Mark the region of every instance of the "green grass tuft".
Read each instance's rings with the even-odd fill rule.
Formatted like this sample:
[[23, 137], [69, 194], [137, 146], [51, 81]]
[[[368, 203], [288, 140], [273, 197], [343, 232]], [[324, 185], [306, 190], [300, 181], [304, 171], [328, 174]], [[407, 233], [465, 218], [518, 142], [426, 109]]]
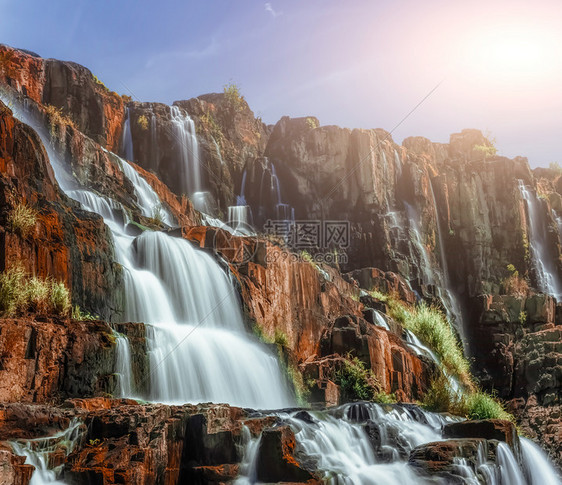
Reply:
[[11, 210], [8, 215], [7, 221], [9, 229], [13, 232], [19, 234], [23, 237], [25, 237], [35, 228], [38, 216], [37, 210], [23, 203], [17, 203]]
[[28, 312], [41, 313], [48, 313], [67, 316], [71, 308], [69, 291], [63, 283], [28, 275], [19, 264], [0, 273], [0, 314], [7, 317], [11, 317]]

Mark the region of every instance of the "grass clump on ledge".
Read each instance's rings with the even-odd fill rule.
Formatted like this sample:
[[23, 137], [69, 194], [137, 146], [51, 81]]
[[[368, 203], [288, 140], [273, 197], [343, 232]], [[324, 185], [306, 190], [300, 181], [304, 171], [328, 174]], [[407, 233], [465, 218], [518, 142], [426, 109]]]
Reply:
[[49, 278], [45, 279], [28, 275], [21, 266], [15, 266], [0, 273], [0, 316], [11, 317], [29, 312], [68, 316], [71, 310], [70, 295], [68, 288], [61, 282], [55, 281]]
[[9, 229], [13, 232], [25, 237], [34, 229], [37, 221], [38, 215], [37, 211], [32, 207], [24, 203], [17, 203], [11, 210], [8, 215], [7, 221]]
[[372, 296], [388, 305], [390, 316], [416, 335], [419, 339], [436, 353], [447, 373], [456, 377], [467, 387], [473, 387], [469, 362], [464, 356], [463, 350], [449, 322], [440, 309], [422, 302], [414, 307], [409, 307], [391, 295], [387, 295], [374, 291]]
[[515, 418], [505, 410], [504, 405], [495, 397], [477, 389], [464, 391], [463, 393], [458, 394], [451, 390], [449, 382], [444, 375], [442, 375], [431, 382], [431, 386], [425, 394], [422, 405], [426, 410], [437, 412], [448, 412], [452, 414], [476, 420], [485, 419], [503, 419], [515, 422]]
[[371, 370], [366, 368], [365, 364], [356, 357], [349, 359], [345, 359], [340, 369], [336, 372], [335, 379], [335, 383], [339, 385], [344, 400], [351, 401], [363, 400], [366, 401], [374, 401], [380, 393], [378, 387], [376, 380]]

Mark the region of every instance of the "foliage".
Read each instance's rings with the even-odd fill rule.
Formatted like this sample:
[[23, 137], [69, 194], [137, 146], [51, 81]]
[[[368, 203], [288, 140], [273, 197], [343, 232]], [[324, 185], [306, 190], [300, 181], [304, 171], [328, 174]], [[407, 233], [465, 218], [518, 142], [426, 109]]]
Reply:
[[146, 115], [142, 114], [137, 119], [137, 124], [141, 130], [145, 131], [148, 130], [149, 125], [149, 121]]
[[124, 94], [121, 95], [121, 96], [123, 103], [127, 104], [131, 102], [132, 101], [132, 97], [128, 95]]
[[28, 275], [21, 265], [16, 265], [0, 273], [0, 312], [5, 316], [10, 317], [27, 312], [50, 313], [66, 316], [70, 309], [70, 296], [69, 291], [63, 283]]
[[349, 400], [366, 400], [370, 401], [375, 400], [380, 394], [376, 380], [371, 370], [366, 368], [365, 364], [356, 357], [349, 359], [344, 360], [342, 367], [336, 372], [335, 381], [340, 387], [344, 399]]
[[244, 98], [241, 94], [240, 89], [238, 85], [232, 82], [231, 82], [223, 86], [223, 91], [227, 101], [230, 106], [235, 113], [241, 111], [244, 105]]
[[152, 215], [151, 222], [156, 225], [158, 226], [162, 226], [163, 224], [163, 209], [161, 204], [157, 204], [159, 205], [154, 206], [152, 211]]
[[552, 162], [549, 164], [549, 168], [559, 174], [562, 174], [562, 167], [560, 163], [558, 162]]
[[515, 418], [505, 410], [503, 404], [496, 398], [480, 390], [471, 390], [458, 394], [451, 389], [448, 381], [444, 375], [433, 380], [422, 401], [422, 406], [429, 411], [440, 412], [447, 412], [470, 419], [503, 419], [515, 421]]
[[200, 118], [200, 125], [198, 125], [199, 131], [203, 130], [209, 132], [214, 139], [217, 143], [221, 144], [224, 138], [222, 130], [220, 126], [213, 115], [210, 111], [205, 111], [203, 115]]
[[475, 391], [462, 399], [456, 414], [464, 415], [469, 419], [504, 419], [514, 421], [514, 417], [505, 410], [503, 405], [495, 398], [481, 391]]
[[527, 312], [525, 311], [521, 311], [519, 315], [519, 321], [521, 325], [524, 325], [527, 321]]
[[306, 119], [306, 123], [309, 128], [313, 129], [318, 128], [318, 122], [315, 118], [311, 117], [307, 117]]
[[464, 356], [463, 350], [449, 322], [440, 309], [422, 302], [415, 307], [409, 307], [391, 295], [384, 295], [379, 292], [371, 292], [373, 297], [386, 303], [389, 307], [389, 315], [410, 330], [436, 353], [448, 374], [458, 377], [465, 385], [471, 386], [470, 367], [468, 360]]
[[393, 393], [390, 394], [385, 392], [380, 392], [375, 395], [374, 400], [376, 402], [380, 404], [393, 404], [397, 402], [397, 400], [395, 394]]
[[50, 301], [52, 310], [55, 314], [62, 315], [68, 315], [71, 309], [70, 296], [69, 290], [66, 287], [63, 282], [50, 281]]
[[497, 149], [495, 146], [496, 141], [494, 137], [488, 131], [485, 135], [486, 139], [486, 142], [480, 145], [474, 145], [473, 149], [483, 154], [484, 159], [496, 155]]
[[71, 118], [64, 114], [61, 108], [57, 108], [53, 105], [46, 104], [44, 107], [46, 115], [47, 115], [50, 127], [50, 131], [51, 137], [56, 137], [56, 129], [58, 126], [63, 127], [70, 127], [75, 128], [75, 124]]
[[96, 84], [101, 87], [105, 91], [110, 92], [110, 91], [106, 86], [97, 76], [93, 75], [93, 79]]
[[86, 311], [84, 311], [77, 305], [75, 305], [72, 309], [72, 315], [71, 315], [73, 319], [78, 320], [84, 321], [87, 320], [91, 321], [100, 320], [99, 316], [92, 314]]
[[7, 222], [11, 231], [19, 234], [23, 237], [26, 237], [36, 225], [38, 214], [35, 209], [23, 203], [17, 203], [11, 210], [8, 215]]
[[525, 278], [521, 277], [518, 271], [513, 264], [508, 264], [507, 269], [510, 274], [505, 278], [501, 282], [502, 289], [505, 294], [519, 296], [526, 296], [529, 292], [529, 286], [527, 281]]

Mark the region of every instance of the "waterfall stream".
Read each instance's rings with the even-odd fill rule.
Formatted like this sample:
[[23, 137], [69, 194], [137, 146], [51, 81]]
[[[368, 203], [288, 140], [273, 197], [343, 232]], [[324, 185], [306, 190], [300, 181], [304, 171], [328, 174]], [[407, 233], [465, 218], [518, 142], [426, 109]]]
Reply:
[[[379, 485], [446, 484], [455, 483], [497, 485], [551, 485], [560, 484], [555, 470], [537, 446], [525, 438], [521, 438], [521, 462], [517, 460], [510, 447], [503, 443], [499, 443], [496, 462], [489, 462], [484, 448], [480, 447], [474, 465], [462, 458], [455, 458], [452, 468], [457, 480], [424, 475], [407, 462], [414, 447], [427, 443], [442, 441], [442, 428], [446, 424], [459, 419], [425, 411], [417, 407], [405, 405], [383, 406], [372, 403], [354, 403], [323, 411], [303, 413], [299, 411], [277, 414], [282, 424], [289, 425], [293, 430], [297, 444], [297, 455], [302, 463], [307, 463], [320, 471], [323, 483], [334, 485]], [[241, 467], [241, 475], [235, 483], [239, 485], [252, 485], [257, 483], [257, 463], [260, 457], [260, 438], [252, 438], [247, 431], [244, 457]]]
[[529, 241], [530, 251], [536, 274], [538, 289], [544, 293], [560, 298], [562, 297], [562, 287], [561, 278], [553, 264], [553, 258], [549, 257], [548, 240], [548, 223], [545, 217], [546, 211], [541, 211], [541, 201], [534, 191], [519, 180], [518, 185], [520, 193], [526, 205], [529, 225]]
[[[170, 403], [225, 402], [233, 405], [257, 408], [282, 408], [294, 404], [286, 382], [275, 355], [245, 331], [235, 288], [225, 272], [213, 258], [184, 239], [171, 237], [162, 232], [146, 231], [136, 237], [127, 232], [127, 221], [119, 204], [84, 187], [68, 174], [64, 163], [53, 149], [44, 128], [40, 126], [22, 109], [14, 109], [14, 116], [34, 128], [42, 139], [62, 190], [89, 210], [102, 216], [113, 235], [116, 261], [122, 266], [125, 289], [125, 307], [121, 321], [133, 321], [145, 323], [150, 364], [150, 373], [141, 384], [133, 382], [131, 368], [131, 352], [126, 337], [118, 340], [117, 372], [121, 375], [119, 387], [123, 397], [140, 397], [154, 401]], [[151, 217], [155, 210], [160, 210], [164, 223], [173, 224], [173, 218], [163, 207], [159, 197], [150, 186], [126, 160], [118, 159], [124, 174], [133, 185], [138, 204], [144, 216]]]
[[[15, 108], [14, 116], [34, 128], [42, 139], [61, 189], [85, 208], [102, 216], [113, 236], [116, 261], [122, 266], [125, 289], [125, 307], [121, 320], [145, 323], [150, 372], [141, 383], [134, 381], [132, 366], [133, 350], [126, 336], [117, 334], [115, 372], [118, 377], [118, 393], [124, 397], [133, 397], [168, 403], [226, 402], [232, 405], [262, 409], [282, 409], [294, 404], [276, 357], [268, 348], [249, 335], [245, 328], [236, 290], [229, 276], [212, 256], [183, 239], [172, 237], [163, 232], [147, 231], [135, 236], [128, 231], [129, 213], [121, 204], [78, 183], [52, 148], [46, 131], [22, 110]], [[321, 471], [325, 483], [346, 485], [440, 483], [439, 479], [422, 477], [408, 462], [409, 453], [420, 444], [442, 440], [442, 426], [456, 418], [426, 412], [415, 406], [382, 406], [372, 403], [354, 403], [324, 411], [310, 412], [304, 420], [300, 411], [278, 412], [276, 416], [294, 431], [299, 454]], [[467, 483], [486, 483], [490, 485], [552, 485], [560, 483], [554, 470], [538, 447], [522, 437], [520, 463], [507, 445], [499, 444], [496, 463], [490, 463], [483, 452], [475, 469], [459, 458], [456, 467]], [[74, 420], [68, 429], [52, 437], [13, 443], [14, 452], [26, 457], [26, 462], [36, 467], [30, 485], [59, 483], [59, 470], [49, 466], [49, 453], [64, 441], [68, 454], [76, 444], [80, 423]], [[121, 169], [134, 188], [138, 206], [144, 216], [153, 217], [157, 213], [165, 224], [172, 226], [175, 222], [152, 188], [126, 160], [119, 160]], [[255, 484], [260, 441], [245, 429], [245, 454], [237, 484]], [[438, 283], [421, 238], [416, 210], [406, 204], [414, 244], [419, 251], [425, 283]], [[533, 252], [540, 261], [541, 246], [534, 223], [536, 202], [526, 188], [519, 185], [529, 210]], [[432, 353], [411, 334], [408, 342], [420, 352]], [[278, 179], [273, 171], [271, 190], [279, 195]], [[378, 325], [389, 328], [381, 314], [375, 316]], [[543, 277], [549, 286], [548, 270]], [[277, 196], [277, 211], [282, 203]], [[194, 178], [192, 189], [198, 188]]]

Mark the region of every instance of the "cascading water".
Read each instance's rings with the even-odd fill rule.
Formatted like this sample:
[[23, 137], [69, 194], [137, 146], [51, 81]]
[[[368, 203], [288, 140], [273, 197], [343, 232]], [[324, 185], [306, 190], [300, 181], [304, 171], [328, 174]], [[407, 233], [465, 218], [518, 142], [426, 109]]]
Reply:
[[[122, 265], [125, 288], [125, 306], [122, 321], [137, 321], [147, 324], [147, 345], [150, 357], [150, 373], [141, 384], [124, 375], [131, 369], [131, 350], [126, 339], [118, 340], [117, 373], [122, 375], [119, 386], [122, 397], [130, 390], [135, 396], [163, 402], [226, 402], [230, 404], [258, 408], [282, 408], [294, 404], [277, 360], [264, 346], [248, 335], [244, 327], [235, 289], [225, 273], [214, 259], [185, 240], [168, 236], [164, 233], [147, 231], [137, 237], [127, 234], [126, 220], [115, 216], [118, 204], [83, 187], [65, 172], [65, 165], [51, 148], [46, 132], [21, 110], [14, 110], [14, 115], [33, 127], [41, 136], [62, 189], [70, 197], [75, 197], [85, 208], [103, 216], [113, 235], [116, 261]], [[151, 217], [156, 207], [162, 207], [161, 201], [147, 182], [125, 161], [121, 159], [120, 164], [124, 174], [133, 184], [142, 213]], [[165, 222], [173, 223], [170, 216], [165, 211], [162, 217]]]
[[[310, 464], [321, 472], [323, 483], [335, 485], [382, 485], [441, 484], [456, 483], [498, 485], [549, 485], [560, 484], [555, 470], [538, 447], [528, 440], [521, 438], [522, 462], [518, 463], [510, 447], [503, 443], [499, 443], [496, 462], [489, 462], [483, 445], [479, 448], [476, 463], [472, 465], [462, 458], [455, 458], [457, 481], [422, 475], [408, 461], [411, 451], [419, 445], [443, 440], [442, 431], [443, 425], [459, 419], [444, 415], [427, 412], [417, 407], [409, 405], [382, 406], [372, 403], [354, 403], [323, 411], [303, 413], [299, 411], [276, 414], [282, 424], [288, 424], [295, 434], [298, 454], [301, 462]], [[235, 483], [239, 485], [257, 484], [257, 462], [259, 458], [259, 438], [251, 438], [247, 432], [246, 450], [240, 472], [241, 476]]]
[[179, 160], [179, 175], [182, 179], [181, 185], [182, 189], [186, 194], [191, 195], [201, 191], [200, 166], [199, 168], [200, 158], [199, 146], [195, 129], [195, 125], [188, 113], [183, 113], [178, 106], [170, 106], [170, 114], [174, 136], [177, 141]]
[[518, 185], [520, 193], [526, 204], [529, 226], [529, 242], [531, 255], [536, 274], [538, 289], [542, 292], [560, 298], [562, 297], [562, 285], [561, 278], [557, 270], [553, 264], [554, 259], [549, 255], [548, 242], [548, 224], [543, 215], [547, 213], [543, 209], [542, 204], [535, 192], [525, 185], [522, 180], [518, 180]]
[[123, 129], [123, 138], [122, 143], [123, 153], [126, 159], [130, 161], [134, 161], [133, 143], [131, 127], [130, 120], [130, 112], [129, 108], [126, 108], [126, 115], [124, 124]]
[[81, 422], [74, 418], [67, 429], [49, 437], [18, 441], [10, 443], [14, 451], [18, 455], [26, 457], [25, 464], [32, 465], [36, 468], [28, 485], [64, 485], [64, 482], [59, 481], [64, 467], [64, 463], [57, 466], [52, 466], [53, 459], [55, 454], [62, 452], [67, 456], [73, 451], [81, 435]]
[[[410, 232], [410, 239], [417, 251], [419, 258], [421, 273], [421, 278], [424, 284], [433, 286], [437, 292], [437, 295], [443, 304], [446, 313], [449, 320], [458, 324], [457, 329], [462, 336], [462, 314], [457, 301], [453, 294], [450, 290], [445, 280], [446, 262], [441, 261], [445, 267], [442, 272], [434, 270], [426, 247], [422, 241], [422, 235], [418, 221], [420, 218], [418, 212], [414, 206], [404, 202], [409, 222]], [[439, 234], [440, 245], [442, 244], [441, 239], [438, 218], [437, 221], [437, 227]], [[443, 254], [442, 245], [440, 249]]]

